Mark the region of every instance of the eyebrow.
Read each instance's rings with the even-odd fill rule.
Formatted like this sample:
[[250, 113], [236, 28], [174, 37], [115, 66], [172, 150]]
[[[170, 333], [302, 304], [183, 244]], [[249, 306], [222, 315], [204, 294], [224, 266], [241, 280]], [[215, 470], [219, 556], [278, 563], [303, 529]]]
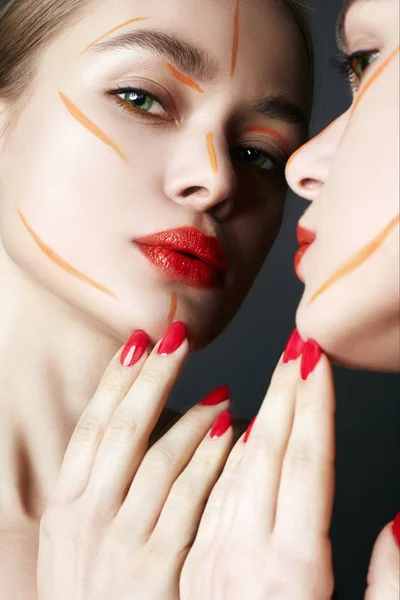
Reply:
[[300, 125], [306, 134], [308, 135], [309, 123], [310, 119], [308, 114], [302, 108], [283, 96], [281, 95], [269, 95], [258, 101], [253, 107], [255, 112], [272, 119], [283, 121], [290, 124]]
[[90, 51], [102, 52], [113, 50], [130, 50], [137, 47], [147, 50], [164, 58], [168, 58], [173, 64], [185, 74], [202, 83], [208, 82], [215, 78], [218, 70], [217, 64], [215, 60], [200, 48], [192, 43], [160, 31], [149, 29], [143, 29], [125, 33], [118, 36], [101, 42], [94, 45]]
[[372, 1], [377, 1], [375, 0], [346, 0], [339, 17], [336, 32], [337, 43], [340, 49], [344, 51], [348, 51], [348, 45], [346, 40], [345, 29], [345, 25], [347, 16], [350, 9], [357, 4], [365, 4]]

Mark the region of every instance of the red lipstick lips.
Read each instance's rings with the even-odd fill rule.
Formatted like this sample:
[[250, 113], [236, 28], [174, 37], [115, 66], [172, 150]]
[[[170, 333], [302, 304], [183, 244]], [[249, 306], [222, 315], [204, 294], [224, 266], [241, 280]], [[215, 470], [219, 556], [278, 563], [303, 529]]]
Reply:
[[304, 281], [301, 275], [299, 267], [304, 255], [310, 246], [316, 239], [316, 234], [311, 231], [306, 229], [299, 224], [297, 228], [297, 239], [300, 247], [295, 256], [294, 261], [294, 266], [297, 277], [303, 282]]
[[220, 287], [224, 282], [227, 272], [227, 258], [224, 250], [217, 238], [207, 236], [194, 227], [183, 227], [178, 229], [168, 230], [134, 240], [142, 253], [152, 264], [170, 280], [178, 282], [197, 288], [209, 289]]

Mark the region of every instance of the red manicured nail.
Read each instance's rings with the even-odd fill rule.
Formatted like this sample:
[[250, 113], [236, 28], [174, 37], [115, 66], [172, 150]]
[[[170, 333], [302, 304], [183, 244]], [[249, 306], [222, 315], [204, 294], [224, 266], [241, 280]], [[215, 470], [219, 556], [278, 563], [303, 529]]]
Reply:
[[147, 348], [149, 342], [149, 338], [145, 331], [140, 330], [136, 330], [131, 336], [125, 346], [123, 350], [120, 358], [120, 362], [122, 366], [126, 367], [130, 367], [135, 365], [140, 359], [143, 355]]
[[229, 399], [230, 395], [230, 390], [228, 386], [220, 386], [207, 396], [199, 405], [206, 406], [214, 406], [219, 404]]
[[396, 516], [393, 523], [392, 527], [392, 531], [397, 544], [400, 549], [400, 511], [399, 511]]
[[221, 413], [217, 419], [210, 433], [210, 437], [214, 439], [222, 437], [226, 432], [229, 428], [231, 424], [231, 416], [229, 411], [224, 411], [226, 412]]
[[251, 421], [249, 426], [247, 430], [243, 439], [243, 442], [246, 443], [248, 442], [252, 429], [256, 420], [256, 417], [254, 417]]
[[290, 337], [285, 350], [283, 362], [286, 364], [290, 362], [298, 359], [301, 355], [304, 349], [305, 344], [299, 333], [295, 328]]
[[301, 376], [303, 381], [305, 381], [315, 369], [321, 357], [321, 348], [316, 342], [312, 340], [308, 340], [304, 348], [302, 357], [301, 368]]
[[169, 328], [162, 340], [158, 350], [158, 354], [162, 356], [166, 356], [171, 354], [175, 352], [182, 344], [186, 338], [186, 329], [185, 325], [181, 322], [174, 322]]

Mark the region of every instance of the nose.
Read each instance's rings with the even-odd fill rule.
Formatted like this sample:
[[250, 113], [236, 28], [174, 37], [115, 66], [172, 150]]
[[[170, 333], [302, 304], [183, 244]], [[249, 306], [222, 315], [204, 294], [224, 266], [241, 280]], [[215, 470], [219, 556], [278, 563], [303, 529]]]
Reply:
[[223, 131], [215, 131], [196, 131], [181, 138], [179, 145], [175, 146], [173, 153], [170, 157], [166, 173], [165, 190], [167, 196], [176, 203], [186, 206], [197, 212], [211, 212], [216, 220], [225, 220], [230, 216], [233, 206], [233, 198], [237, 182], [230, 155], [227, 141]]
[[330, 167], [343, 134], [347, 120], [347, 113], [334, 121], [323, 131], [309, 142], [299, 149], [289, 160], [286, 169], [286, 177], [289, 185], [294, 192], [299, 196], [310, 201], [314, 201], [324, 186], [329, 176]]

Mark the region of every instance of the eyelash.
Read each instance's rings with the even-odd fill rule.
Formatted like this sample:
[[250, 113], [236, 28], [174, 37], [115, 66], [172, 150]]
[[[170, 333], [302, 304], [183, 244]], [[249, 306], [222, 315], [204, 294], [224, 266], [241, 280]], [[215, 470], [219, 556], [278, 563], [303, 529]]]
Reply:
[[[348, 80], [354, 92], [358, 91], [361, 82], [364, 74], [379, 55], [379, 50], [361, 50], [349, 55], [343, 52], [342, 52], [336, 57], [332, 61], [333, 66], [347, 82]], [[352, 65], [353, 61], [363, 58], [371, 58], [371, 61], [364, 70], [361, 76], [357, 75]]]
[[[146, 89], [138, 87], [119, 87], [118, 88], [106, 90], [107, 94], [113, 97], [113, 100], [125, 111], [130, 114], [133, 112], [144, 118], [157, 117], [158, 116], [134, 107], [118, 96], [121, 94], [134, 93], [146, 96], [158, 103], [165, 111], [168, 114], [167, 106], [160, 98], [151, 93]], [[276, 169], [275, 174], [284, 176], [287, 160], [281, 160], [273, 156], [261, 148], [254, 146], [245, 146], [238, 146], [233, 151], [249, 150], [258, 152], [264, 155], [275, 165]], [[260, 167], [256, 167], [250, 164], [249, 166], [270, 175], [273, 171]], [[171, 115], [169, 120], [164, 117], [160, 117], [175, 123], [175, 120]]]

